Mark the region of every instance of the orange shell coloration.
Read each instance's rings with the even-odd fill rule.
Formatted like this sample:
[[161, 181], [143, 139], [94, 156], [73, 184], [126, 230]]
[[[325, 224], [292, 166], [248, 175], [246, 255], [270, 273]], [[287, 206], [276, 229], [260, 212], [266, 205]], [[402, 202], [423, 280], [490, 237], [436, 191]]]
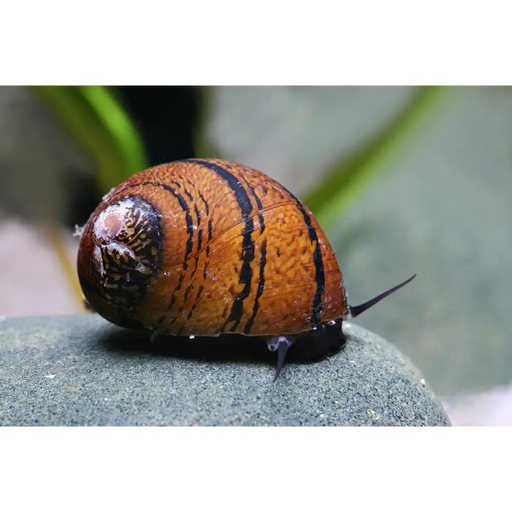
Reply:
[[82, 233], [78, 258], [78, 273], [86, 299], [106, 319], [125, 327], [143, 327], [169, 334], [207, 336], [230, 333], [260, 336], [300, 333], [343, 316], [348, 311], [342, 276], [333, 251], [325, 235], [307, 207], [281, 185], [261, 172], [235, 163], [211, 159], [191, 159], [160, 165], [140, 172], [109, 192], [91, 216]]

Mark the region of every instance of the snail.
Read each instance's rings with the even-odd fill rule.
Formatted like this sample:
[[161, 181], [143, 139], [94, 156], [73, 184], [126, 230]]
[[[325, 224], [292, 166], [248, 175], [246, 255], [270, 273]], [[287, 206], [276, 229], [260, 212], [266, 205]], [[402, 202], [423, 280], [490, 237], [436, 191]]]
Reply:
[[333, 347], [323, 348], [319, 340], [331, 339], [338, 348], [343, 345], [342, 321], [355, 317], [412, 280], [414, 276], [360, 306], [348, 306], [342, 275], [334, 253], [325, 234], [306, 206], [284, 187], [263, 173], [239, 164], [215, 159], [188, 159], [156, 166], [138, 173], [110, 191], [92, 214], [81, 233], [77, 262], [79, 280], [85, 297], [94, 310], [110, 322], [126, 328], [146, 328], [162, 334], [215, 337], [221, 334], [234, 333], [261, 338], [271, 351], [277, 351], [277, 366], [274, 382], [279, 376], [289, 347], [298, 340], [306, 341], [318, 358], [329, 354]]

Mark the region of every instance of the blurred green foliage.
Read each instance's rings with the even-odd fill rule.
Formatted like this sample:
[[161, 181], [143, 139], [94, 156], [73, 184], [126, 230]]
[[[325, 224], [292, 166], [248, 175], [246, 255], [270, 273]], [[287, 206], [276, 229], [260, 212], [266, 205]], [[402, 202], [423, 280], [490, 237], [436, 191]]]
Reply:
[[[34, 88], [40, 96], [52, 109], [64, 124], [74, 139], [92, 155], [98, 166], [97, 191], [102, 195], [112, 188], [149, 165], [141, 137], [138, 133], [133, 122], [118, 100], [113, 89], [99, 86], [43, 86]], [[327, 172], [314, 190], [303, 199], [323, 227], [327, 228], [351, 202], [356, 201], [363, 190], [383, 168], [393, 152], [403, 145], [421, 119], [428, 114], [437, 101], [449, 88], [440, 87], [424, 87], [419, 89], [412, 101], [382, 130], [349, 158], [342, 158]], [[196, 156], [206, 157], [219, 156], [218, 151], [213, 151], [203, 129], [211, 114], [212, 88], [203, 86], [200, 101], [200, 127], [195, 136]]]
[[133, 122], [110, 88], [99, 86], [40, 86], [33, 89], [63, 123], [73, 138], [96, 159], [98, 170], [98, 192], [102, 195], [132, 175], [148, 166], [148, 161], [143, 144]]
[[381, 172], [389, 159], [398, 148], [406, 143], [406, 139], [410, 136], [418, 124], [431, 110], [438, 100], [449, 89], [442, 87], [422, 87], [411, 102], [382, 130], [372, 139], [367, 142], [361, 149], [347, 159], [340, 160], [324, 177], [317, 187], [304, 198], [304, 202], [313, 211], [320, 224], [326, 229], [358, 196], [377, 174]]

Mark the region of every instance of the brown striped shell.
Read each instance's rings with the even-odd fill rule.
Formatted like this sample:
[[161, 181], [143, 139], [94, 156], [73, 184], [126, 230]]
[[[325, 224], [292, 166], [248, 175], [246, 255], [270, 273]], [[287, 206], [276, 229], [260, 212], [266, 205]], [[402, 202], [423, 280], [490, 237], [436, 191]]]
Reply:
[[140, 172], [109, 192], [91, 216], [81, 235], [78, 259], [78, 273], [85, 298], [97, 312], [111, 322], [128, 327], [144, 327], [163, 333], [204, 336], [232, 333], [260, 336], [300, 333], [311, 330], [320, 324], [338, 319], [347, 313], [346, 295], [341, 272], [327, 238], [309, 210], [283, 186], [259, 171], [231, 162], [209, 159], [191, 159], [157, 166]]

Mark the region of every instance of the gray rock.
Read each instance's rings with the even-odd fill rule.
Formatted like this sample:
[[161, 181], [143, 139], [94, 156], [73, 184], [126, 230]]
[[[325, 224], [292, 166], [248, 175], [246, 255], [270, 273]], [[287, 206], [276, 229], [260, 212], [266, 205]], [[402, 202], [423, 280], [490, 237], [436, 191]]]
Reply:
[[354, 325], [344, 325], [348, 345], [339, 353], [319, 363], [286, 365], [278, 381], [272, 384], [275, 368], [274, 357], [262, 343], [257, 345], [262, 349], [241, 352], [242, 344], [224, 343], [218, 339], [172, 340], [161, 338], [157, 343], [149, 344], [149, 333], [120, 329], [93, 314], [12, 319], [0, 322], [0, 425], [318, 425], [450, 425], [449, 421], [439, 401], [413, 364], [387, 341]]

